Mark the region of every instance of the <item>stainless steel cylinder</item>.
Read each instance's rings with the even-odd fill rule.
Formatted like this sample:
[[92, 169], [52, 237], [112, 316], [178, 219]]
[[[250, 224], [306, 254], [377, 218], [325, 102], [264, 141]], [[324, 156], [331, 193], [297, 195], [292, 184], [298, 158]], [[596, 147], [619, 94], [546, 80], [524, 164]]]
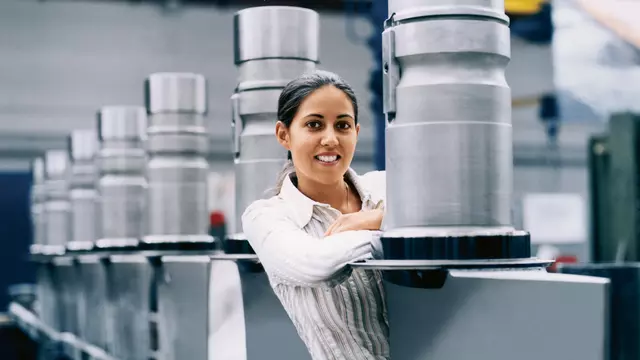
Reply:
[[208, 234], [207, 180], [209, 169], [207, 158], [209, 150], [209, 138], [205, 124], [207, 108], [207, 95], [206, 80], [202, 75], [189, 73], [157, 73], [149, 76], [145, 85], [147, 111], [149, 115], [147, 152], [148, 156], [147, 171], [148, 187], [147, 198], [148, 202], [147, 211], [148, 228], [142, 242], [149, 244], [194, 243], [212, 243], [212, 238]]
[[97, 124], [100, 147], [97, 157], [99, 176], [97, 187], [99, 195], [100, 224], [98, 247], [105, 248], [111, 248], [136, 246], [144, 234], [145, 214], [145, 202], [147, 183], [145, 176], [146, 158], [144, 144], [146, 137], [147, 116], [144, 107], [126, 106], [109, 106], [101, 108], [97, 116]]
[[72, 232], [71, 239], [67, 246], [67, 250], [88, 250], [92, 249], [97, 239], [97, 219], [98, 221], [96, 184], [97, 174], [95, 160], [98, 142], [96, 130], [75, 130], [68, 137], [69, 154], [71, 155], [70, 188], [71, 218], [71, 226]]
[[44, 254], [60, 254], [64, 253], [65, 247], [71, 236], [70, 221], [70, 209], [68, 176], [69, 170], [69, 159], [67, 151], [63, 150], [50, 150], [45, 153], [45, 180], [44, 184], [45, 192], [44, 215], [46, 244], [42, 249]]
[[39, 157], [33, 160], [31, 165], [32, 177], [32, 184], [30, 196], [31, 206], [31, 214], [33, 237], [33, 242], [30, 248], [30, 252], [33, 254], [37, 254], [41, 253], [43, 244], [45, 246], [46, 236], [45, 238], [46, 231], [44, 213], [45, 194], [46, 195], [44, 186], [45, 176], [44, 159]]
[[[314, 70], [318, 61], [319, 33], [319, 15], [314, 11], [302, 8], [279, 6], [266, 6], [246, 9], [236, 13], [234, 18], [235, 36], [235, 62], [238, 72], [238, 83], [235, 94], [231, 97], [233, 114], [232, 120], [235, 160], [236, 196], [236, 217], [235, 227], [231, 232], [242, 233], [241, 216], [248, 205], [254, 201], [267, 196], [267, 191], [274, 186], [276, 179], [286, 160], [286, 152], [274, 139], [274, 130], [277, 119], [278, 98], [283, 88], [288, 82], [302, 74]], [[241, 234], [230, 238], [242, 238]]]
[[[517, 233], [511, 226], [512, 164], [511, 92], [505, 78], [505, 69], [510, 59], [510, 34], [502, 0], [389, 0], [389, 18], [383, 33], [384, 109], [388, 122], [386, 134], [387, 193], [386, 238], [431, 238], [431, 245], [401, 245], [395, 250], [424, 252], [437, 246], [441, 256], [454, 259], [484, 257], [490, 242], [492, 247], [510, 246], [512, 239], [499, 237], [517, 235], [518, 253], [528, 252], [528, 235]], [[465, 240], [454, 246], [446, 238], [470, 237], [494, 239], [482, 244]], [[499, 250], [493, 256], [515, 254]]]

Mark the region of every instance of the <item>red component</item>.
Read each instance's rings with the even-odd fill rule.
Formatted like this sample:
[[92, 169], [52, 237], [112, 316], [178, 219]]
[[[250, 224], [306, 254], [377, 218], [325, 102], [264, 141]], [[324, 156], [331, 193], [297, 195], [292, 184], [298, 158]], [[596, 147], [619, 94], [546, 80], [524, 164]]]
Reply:
[[557, 257], [556, 256], [555, 263], [550, 266], [547, 270], [550, 272], [557, 272], [557, 264], [560, 263], [577, 263], [578, 261], [576, 256], [572, 255], [561, 255]]
[[213, 227], [220, 226], [224, 224], [225, 222], [225, 217], [223, 212], [219, 211], [214, 211], [210, 213], [210, 225]]

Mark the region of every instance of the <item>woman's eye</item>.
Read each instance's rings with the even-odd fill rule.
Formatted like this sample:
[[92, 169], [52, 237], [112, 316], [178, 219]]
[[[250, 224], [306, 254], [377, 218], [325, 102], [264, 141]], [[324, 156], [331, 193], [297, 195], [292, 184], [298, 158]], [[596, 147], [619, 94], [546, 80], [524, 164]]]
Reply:
[[307, 127], [314, 129], [321, 127], [321, 123], [317, 121], [312, 121], [307, 123]]
[[338, 129], [345, 130], [350, 128], [352, 126], [348, 123], [344, 122], [345, 123], [341, 123], [337, 124]]

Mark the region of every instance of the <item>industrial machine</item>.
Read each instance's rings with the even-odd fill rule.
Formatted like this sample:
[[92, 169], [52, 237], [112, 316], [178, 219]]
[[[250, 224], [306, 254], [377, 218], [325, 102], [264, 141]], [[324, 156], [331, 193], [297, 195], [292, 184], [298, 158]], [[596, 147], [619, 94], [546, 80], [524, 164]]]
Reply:
[[[319, 16], [309, 9], [269, 6], [242, 10], [235, 15], [235, 61], [240, 79], [232, 97], [237, 221], [228, 237], [218, 240], [207, 234], [206, 184], [208, 171], [207, 92], [205, 77], [191, 73], [155, 73], [145, 81], [146, 108], [113, 106], [99, 110], [97, 127], [100, 149], [91, 144], [96, 135], [83, 131], [72, 134], [70, 151], [51, 151], [34, 164], [33, 214], [35, 226], [45, 229], [31, 250], [38, 263], [38, 285], [42, 302], [36, 315], [15, 303], [10, 311], [23, 328], [47, 346], [40, 358], [49, 360], [59, 352], [72, 359], [129, 360], [170, 359], [304, 359], [310, 357], [242, 232], [239, 216], [250, 202], [266, 197], [286, 159], [286, 153], [273, 139], [278, 95], [289, 80], [316, 67], [318, 59]], [[386, 128], [387, 205], [380, 258], [350, 264], [358, 269], [384, 272], [391, 339], [391, 356], [395, 359], [536, 359], [549, 357], [595, 360], [605, 359], [608, 279], [545, 272], [548, 261], [531, 257], [529, 234], [511, 226], [512, 159], [511, 94], [503, 74], [510, 58], [508, 21], [502, 3], [479, 0], [389, 0], [384, 32], [382, 61]]]
[[[381, 239], [383, 254], [381, 258], [352, 264], [357, 268], [383, 271], [389, 313], [391, 357], [401, 359], [464, 359], [468, 357], [494, 359], [537, 359], [552, 351], [557, 358], [604, 359], [607, 280], [548, 274], [543, 269], [549, 262], [530, 257], [530, 235], [511, 226], [512, 161], [511, 94], [504, 73], [510, 57], [508, 19], [500, 2], [489, 3], [477, 0], [451, 1], [389, 0], [388, 19], [383, 33], [384, 109], [387, 121], [386, 142], [387, 197], [384, 233]], [[574, 301], [577, 295], [582, 300], [578, 306]], [[507, 339], [498, 346], [492, 342]]]

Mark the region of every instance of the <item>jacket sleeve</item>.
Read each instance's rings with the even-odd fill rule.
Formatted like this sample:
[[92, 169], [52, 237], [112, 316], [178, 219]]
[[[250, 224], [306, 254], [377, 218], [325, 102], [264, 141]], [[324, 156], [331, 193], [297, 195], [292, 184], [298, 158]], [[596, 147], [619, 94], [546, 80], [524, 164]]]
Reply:
[[349, 231], [321, 238], [312, 237], [298, 227], [289, 214], [285, 204], [270, 199], [256, 201], [247, 208], [242, 217], [243, 230], [252, 247], [258, 256], [269, 276], [278, 282], [294, 286], [317, 287], [323, 287], [332, 286], [344, 280], [351, 270], [348, 263], [372, 257], [372, 247], [371, 242], [375, 234], [369, 231]]

